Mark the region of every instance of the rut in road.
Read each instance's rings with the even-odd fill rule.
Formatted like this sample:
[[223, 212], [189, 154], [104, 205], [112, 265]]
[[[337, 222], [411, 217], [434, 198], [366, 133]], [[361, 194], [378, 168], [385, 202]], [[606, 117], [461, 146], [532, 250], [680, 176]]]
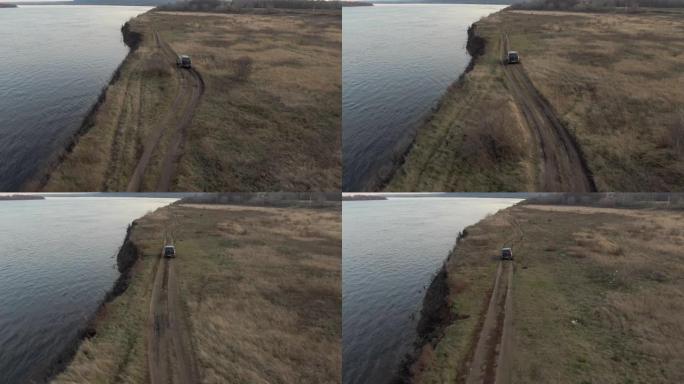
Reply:
[[160, 254], [156, 269], [151, 300], [150, 300], [148, 340], [148, 365], [151, 384], [192, 384], [199, 383], [199, 373], [195, 356], [192, 346], [190, 330], [187, 320], [183, 312], [183, 304], [180, 298], [174, 260], [167, 258]]
[[508, 371], [510, 364], [512, 336], [512, 293], [513, 271], [514, 267], [512, 261], [501, 261], [497, 268], [494, 286], [490, 299], [489, 304], [468, 370], [465, 384], [484, 384], [507, 383], [509, 378]]
[[[111, 145], [110, 156], [108, 164], [101, 189], [105, 191], [117, 190], [116, 180], [125, 172], [124, 155], [125, 148], [129, 148], [134, 145], [135, 133], [141, 125], [143, 102], [141, 96], [143, 92], [143, 85], [142, 80], [138, 78], [128, 77], [126, 83], [125, 105], [118, 110], [115, 121], [117, 125], [113, 140]], [[130, 64], [134, 71], [138, 71], [140, 67], [140, 62], [134, 61]], [[127, 91], [133, 89], [133, 92]]]
[[[185, 134], [204, 91], [204, 83], [198, 72], [194, 69], [174, 68], [173, 72], [179, 83], [178, 92], [169, 109], [150, 132], [144, 144], [143, 152], [129, 181], [127, 188], [127, 192], [136, 192], [143, 189], [143, 182], [152, 157], [158, 150], [158, 146], [165, 134], [170, 135], [169, 146], [163, 156], [160, 174], [155, 187], [156, 191], [168, 191], [171, 187]], [[177, 56], [169, 44], [163, 41], [157, 32], [154, 32], [156, 48], [162, 52], [169, 63], [174, 62]]]
[[[534, 86], [524, 68], [523, 63], [508, 65], [503, 65], [504, 78], [506, 86], [511, 92], [515, 101], [522, 113], [529, 130], [536, 139], [540, 162], [538, 190], [548, 192], [591, 192], [596, 191], [596, 187], [585, 161], [572, 136], [563, 125], [551, 106]], [[510, 50], [508, 35], [503, 33], [501, 37], [502, 57]]]
[[[507, 384], [511, 382], [511, 370], [513, 351], [513, 278], [515, 266], [514, 261], [499, 261], [495, 277], [494, 287], [491, 294], [488, 307], [478, 337], [472, 357], [468, 365], [468, 372], [466, 378], [466, 384]], [[513, 247], [524, 240], [524, 233], [521, 226], [509, 212], [508, 219], [515, 233], [500, 246], [505, 247]]]

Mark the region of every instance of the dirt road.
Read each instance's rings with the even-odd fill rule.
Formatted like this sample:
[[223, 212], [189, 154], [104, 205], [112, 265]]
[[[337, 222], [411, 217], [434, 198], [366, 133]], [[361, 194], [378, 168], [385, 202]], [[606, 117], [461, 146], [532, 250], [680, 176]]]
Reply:
[[505, 383], [507, 362], [509, 354], [501, 352], [510, 348], [512, 336], [510, 331], [512, 320], [512, 299], [513, 261], [501, 261], [498, 266], [494, 286], [487, 311], [469, 367], [466, 384], [482, 384]]
[[[552, 192], [560, 191], [567, 192], [587, 192], [596, 191], [596, 187], [586, 164], [573, 138], [563, 125], [551, 106], [534, 86], [526, 72], [523, 64], [504, 65], [504, 77], [507, 88], [511, 91], [516, 103], [524, 116], [526, 124], [532, 135], [536, 138], [540, 165], [538, 187], [539, 191]], [[511, 49], [507, 33], [503, 33], [500, 41], [502, 57]]]
[[[144, 144], [144, 148], [127, 186], [127, 192], [137, 192], [143, 188], [143, 181], [152, 157], [159, 151], [159, 144], [164, 136], [168, 137], [168, 146], [162, 156], [160, 173], [156, 186], [156, 191], [168, 191], [171, 187], [175, 173], [178, 160], [181, 156], [182, 146], [186, 132], [196, 108], [204, 91], [204, 83], [198, 72], [194, 69], [185, 69], [174, 67], [173, 73], [179, 83], [178, 92], [169, 110], [159, 121], [149, 134]], [[163, 53], [164, 60], [170, 64], [175, 62], [177, 55], [168, 43], [164, 42], [156, 31], [155, 34], [156, 47]]]
[[[488, 307], [469, 366], [469, 370], [466, 379], [466, 384], [505, 384], [510, 383], [510, 373], [513, 348], [513, 278], [515, 266], [514, 261], [499, 261], [495, 277], [494, 287], [491, 294]], [[521, 226], [509, 212], [507, 217], [515, 233], [500, 247], [513, 247], [515, 257], [515, 245], [521, 243], [525, 236]]]
[[149, 312], [148, 354], [148, 364], [151, 384], [190, 384], [199, 383], [199, 375], [196, 360], [192, 346], [190, 331], [187, 320], [183, 312], [183, 305], [180, 299], [174, 259], [165, 258], [161, 253], [156, 270]]

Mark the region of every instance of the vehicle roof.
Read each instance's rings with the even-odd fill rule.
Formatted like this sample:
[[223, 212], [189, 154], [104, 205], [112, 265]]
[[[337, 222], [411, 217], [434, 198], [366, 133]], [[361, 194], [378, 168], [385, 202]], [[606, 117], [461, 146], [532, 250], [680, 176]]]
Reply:
[[166, 245], [165, 248], [175, 248], [175, 246], [171, 245]]
[[518, 52], [516, 51], [508, 51], [508, 54], [518, 54]]
[[178, 56], [182, 59], [188, 58], [187, 59], [191, 58], [187, 55], [180, 55]]
[[502, 251], [508, 250], [509, 251], [512, 249], [508, 247], [509, 248], [502, 248]]

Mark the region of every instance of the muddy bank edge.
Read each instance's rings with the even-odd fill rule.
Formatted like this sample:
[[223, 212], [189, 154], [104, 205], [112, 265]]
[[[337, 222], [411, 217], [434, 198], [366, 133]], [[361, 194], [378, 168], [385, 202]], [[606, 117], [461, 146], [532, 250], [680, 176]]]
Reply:
[[43, 190], [49, 181], [52, 173], [66, 158], [73, 150], [80, 138], [85, 134], [94, 126], [96, 117], [103, 103], [106, 101], [109, 88], [120, 80], [122, 67], [131, 61], [132, 55], [139, 47], [143, 39], [143, 34], [132, 29], [130, 22], [126, 22], [121, 28], [123, 42], [129, 47], [129, 51], [126, 56], [112, 74], [110, 79], [102, 89], [96, 101], [90, 108], [84, 117], [80, 126], [66, 142], [64, 148], [53, 154], [47, 161], [43, 171], [39, 172], [30, 179], [26, 181], [20, 189], [27, 192]]
[[419, 131], [430, 122], [441, 108], [446, 100], [450, 99], [461, 92], [462, 86], [468, 73], [472, 71], [477, 63], [480, 57], [484, 55], [487, 43], [486, 39], [477, 34], [477, 22], [472, 24], [467, 30], [468, 39], [467, 37], [466, 49], [471, 58], [467, 66], [459, 78], [450, 85], [434, 107], [430, 111], [416, 129], [407, 136], [396, 148], [395, 154], [392, 160], [388, 165], [381, 167], [379, 171], [367, 184], [363, 190], [368, 191], [382, 191], [389, 184], [395, 175], [403, 165], [414, 145]]
[[459, 233], [455, 244], [442, 265], [433, 278], [424, 297], [417, 327], [417, 333], [413, 351], [405, 356], [399, 367], [399, 370], [391, 384], [409, 384], [413, 382], [413, 377], [423, 369], [421, 356], [426, 348], [434, 348], [441, 340], [444, 335], [444, 330], [460, 317], [453, 311], [450, 301], [450, 289], [448, 281], [447, 265], [452, 259], [459, 244], [468, 234], [468, 228]]
[[116, 258], [117, 264], [117, 268], [120, 274], [110, 290], [105, 295], [97, 309], [90, 317], [84, 327], [78, 331], [78, 335], [74, 340], [64, 347], [63, 352], [56, 356], [46, 372], [40, 375], [40, 382], [48, 383], [67, 368], [76, 354], [82, 342], [87, 339], [94, 337], [97, 332], [97, 320], [105, 309], [106, 305], [125, 292], [128, 287], [130, 281], [132, 268], [141, 255], [140, 248], [132, 241], [131, 236], [137, 225], [137, 219], [129, 225], [122, 245], [120, 248]]

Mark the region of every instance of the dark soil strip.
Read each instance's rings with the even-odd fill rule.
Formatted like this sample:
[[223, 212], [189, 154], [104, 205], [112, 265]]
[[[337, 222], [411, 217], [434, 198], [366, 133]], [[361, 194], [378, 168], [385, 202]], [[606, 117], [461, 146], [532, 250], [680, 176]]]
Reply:
[[[450, 292], [448, 281], [448, 273], [445, 267], [454, 253], [455, 246], [448, 256], [445, 262], [436, 274], [427, 290], [424, 298], [419, 321], [417, 327], [417, 337], [414, 343], [414, 351], [406, 355], [400, 365], [399, 371], [391, 381], [392, 384], [410, 384], [413, 376], [413, 372], [416, 368], [417, 362], [424, 347], [428, 345], [436, 346], [442, 338], [446, 327], [458, 319], [458, 316], [452, 312], [449, 300]], [[458, 234], [456, 245], [467, 236], [467, 231], [464, 230]]]
[[496, 381], [496, 376], [497, 362], [499, 354], [498, 347], [501, 343], [503, 333], [505, 316], [506, 316], [505, 309], [506, 295], [498, 297], [496, 305], [499, 309], [496, 320], [496, 327], [493, 333], [489, 335], [489, 339], [487, 340], [488, 350], [486, 357], [485, 374], [484, 373], [483, 383], [489, 383], [494, 384]]

